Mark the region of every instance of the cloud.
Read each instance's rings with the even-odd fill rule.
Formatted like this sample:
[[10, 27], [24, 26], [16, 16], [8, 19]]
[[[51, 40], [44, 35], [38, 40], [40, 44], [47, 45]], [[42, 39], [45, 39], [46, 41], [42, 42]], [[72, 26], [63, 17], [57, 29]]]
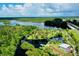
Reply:
[[60, 4], [56, 3], [38, 3], [40, 4], [34, 3], [26, 3], [22, 5], [21, 4], [17, 4], [15, 5], [9, 4], [9, 7], [6, 7], [5, 3], [2, 7], [2, 10], [0, 10], [0, 17], [4, 16], [4, 17], [8, 16], [19, 17], [23, 16], [26, 17], [24, 16], [29, 17], [47, 17], [60, 16], [79, 16], [79, 10], [78, 12], [79, 8], [79, 4], [74, 4], [76, 3], [73, 4], [69, 3], [71, 4], [67, 3], [58, 3]]
[[[44, 14], [42, 11], [43, 15], [51, 16], [79, 16], [78, 13], [79, 13], [78, 8], [79, 10], [79, 4], [48, 4], [46, 5], [45, 5], [43, 9], [44, 9]], [[40, 13], [41, 13], [41, 12], [40, 11]], [[76, 15], [76, 14], [77, 14], [78, 15]]]
[[[14, 11], [14, 8], [11, 4], [9, 8], [7, 7], [5, 6], [7, 5], [3, 5], [1, 10], [0, 11], [0, 17], [10, 17], [21, 16], [15, 9]], [[12, 7], [11, 8], [11, 6], [12, 6]]]

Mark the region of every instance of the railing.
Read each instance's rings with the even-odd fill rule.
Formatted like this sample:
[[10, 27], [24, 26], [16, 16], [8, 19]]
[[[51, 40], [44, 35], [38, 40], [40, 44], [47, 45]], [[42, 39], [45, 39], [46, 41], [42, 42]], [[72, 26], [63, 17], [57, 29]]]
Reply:
[[67, 26], [72, 29], [76, 29], [79, 30], [79, 27], [71, 23], [67, 23]]

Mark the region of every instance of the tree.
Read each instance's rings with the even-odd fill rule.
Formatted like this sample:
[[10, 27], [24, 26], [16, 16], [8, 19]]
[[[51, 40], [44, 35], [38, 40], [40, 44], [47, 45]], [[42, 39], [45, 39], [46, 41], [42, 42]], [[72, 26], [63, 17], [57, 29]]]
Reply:
[[21, 48], [24, 49], [33, 49], [35, 47], [33, 45], [27, 42], [25, 42], [21, 44]]
[[29, 56], [41, 56], [37, 48], [34, 48], [34, 49], [26, 51], [25, 54]]
[[49, 56], [49, 54], [45, 52], [45, 51], [38, 48], [34, 48], [34, 49], [26, 51], [25, 54], [29, 56]]

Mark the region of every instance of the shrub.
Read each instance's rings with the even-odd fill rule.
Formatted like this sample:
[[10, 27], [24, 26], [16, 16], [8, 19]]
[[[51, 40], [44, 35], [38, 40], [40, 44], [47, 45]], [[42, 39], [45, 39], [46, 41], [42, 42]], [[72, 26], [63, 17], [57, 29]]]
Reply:
[[25, 43], [21, 44], [21, 48], [24, 49], [33, 49], [35, 47], [33, 45], [27, 42], [23, 42]]

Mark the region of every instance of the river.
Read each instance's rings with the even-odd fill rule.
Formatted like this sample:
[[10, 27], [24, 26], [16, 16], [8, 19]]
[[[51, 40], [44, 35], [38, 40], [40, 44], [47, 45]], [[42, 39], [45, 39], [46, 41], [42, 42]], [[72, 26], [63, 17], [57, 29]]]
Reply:
[[[8, 25], [12, 26], [16, 26], [18, 23], [18, 25], [29, 26], [35, 26], [41, 28], [54, 29], [52, 28], [56, 29], [58, 28], [54, 27], [45, 26], [43, 22], [40, 23], [36, 22], [26, 22], [14, 20], [10, 20], [10, 23]], [[0, 25], [5, 25], [4, 22], [0, 22]]]

